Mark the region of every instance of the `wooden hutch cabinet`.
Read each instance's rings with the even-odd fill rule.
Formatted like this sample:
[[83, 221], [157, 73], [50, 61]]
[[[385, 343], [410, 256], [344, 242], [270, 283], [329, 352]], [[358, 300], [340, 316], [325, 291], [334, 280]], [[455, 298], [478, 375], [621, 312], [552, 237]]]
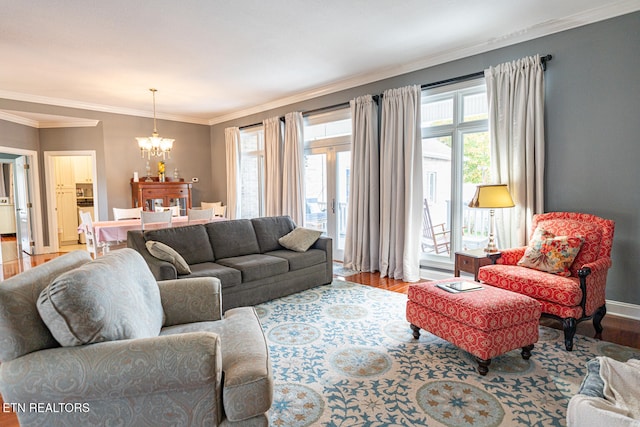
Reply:
[[152, 177], [153, 182], [145, 182], [143, 177], [139, 182], [131, 181], [132, 195], [132, 207], [142, 207], [147, 211], [155, 211], [155, 207], [162, 207], [180, 206], [180, 215], [187, 216], [187, 209], [192, 208], [192, 183], [188, 182], [184, 182], [183, 178], [176, 180], [167, 178], [166, 182], [159, 182], [157, 177]]

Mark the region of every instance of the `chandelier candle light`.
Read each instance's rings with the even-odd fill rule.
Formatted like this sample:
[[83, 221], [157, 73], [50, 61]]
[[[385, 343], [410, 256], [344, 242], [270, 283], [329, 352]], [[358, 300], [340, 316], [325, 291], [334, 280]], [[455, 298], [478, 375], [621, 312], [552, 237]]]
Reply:
[[174, 139], [164, 138], [160, 137], [157, 131], [156, 121], [156, 117], [155, 94], [158, 90], [152, 87], [150, 90], [153, 95], [153, 113], [154, 127], [152, 135], [149, 137], [136, 137], [141, 153], [141, 157], [145, 158], [145, 153], [149, 159], [153, 156], [160, 157], [161, 155], [164, 160], [165, 156], [171, 159], [170, 154], [173, 145]]
[[481, 208], [490, 209], [490, 230], [488, 246], [483, 250], [488, 253], [499, 252], [495, 242], [495, 208], [505, 208], [514, 207], [515, 205], [511, 197], [506, 184], [497, 184], [495, 185], [478, 185], [474, 196], [468, 206], [471, 208]]

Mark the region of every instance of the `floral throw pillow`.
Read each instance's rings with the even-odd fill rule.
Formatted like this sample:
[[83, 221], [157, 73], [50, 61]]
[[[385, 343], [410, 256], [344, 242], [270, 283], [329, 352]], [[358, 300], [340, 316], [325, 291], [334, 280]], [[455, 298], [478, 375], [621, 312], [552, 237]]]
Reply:
[[580, 249], [584, 240], [582, 236], [556, 236], [550, 232], [538, 227], [535, 231], [523, 257], [518, 261], [517, 265], [568, 277], [571, 275], [570, 268]]

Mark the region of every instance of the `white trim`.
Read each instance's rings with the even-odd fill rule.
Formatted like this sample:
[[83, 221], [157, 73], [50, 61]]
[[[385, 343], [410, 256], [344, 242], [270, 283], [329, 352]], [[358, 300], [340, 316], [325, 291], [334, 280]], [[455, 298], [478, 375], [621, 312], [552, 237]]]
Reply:
[[31, 192], [30, 197], [32, 205], [32, 235], [35, 245], [33, 250], [35, 254], [44, 254], [42, 220], [42, 209], [40, 199], [40, 183], [39, 160], [37, 151], [21, 149], [17, 148], [0, 146], [0, 152], [9, 154], [13, 154], [30, 157], [29, 164], [32, 171], [31, 178]]
[[40, 121], [32, 119], [15, 114], [8, 113], [4, 111], [0, 111], [0, 120], [3, 120], [36, 128], [55, 128], [90, 127], [95, 127], [100, 122], [99, 120], [83, 119], [68, 118], [68, 121]]
[[606, 300], [607, 314], [609, 314], [617, 316], [636, 320], [640, 320], [640, 305], [638, 305], [622, 302], [610, 300]]

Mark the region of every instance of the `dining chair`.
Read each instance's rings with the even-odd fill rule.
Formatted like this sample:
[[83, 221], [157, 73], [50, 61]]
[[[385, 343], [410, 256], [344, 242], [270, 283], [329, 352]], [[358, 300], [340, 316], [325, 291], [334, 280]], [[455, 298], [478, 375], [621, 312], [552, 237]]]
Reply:
[[[172, 219], [172, 212], [169, 210], [164, 210], [166, 211], [159, 212], [141, 211], [141, 222], [142, 230], [145, 230], [145, 225], [153, 223], [158, 224], [165, 223], [167, 227], [171, 227]], [[158, 228], [157, 226], [153, 228]]]
[[217, 206], [218, 208], [222, 206], [222, 202], [201, 202], [201, 209], [207, 209], [211, 208], [215, 209]]
[[225, 217], [226, 213], [226, 206], [218, 206], [213, 208], [214, 216], [219, 217]]
[[80, 217], [83, 230], [84, 230], [86, 246], [87, 251], [92, 255], [94, 259], [97, 258], [97, 243], [95, 237], [93, 224], [92, 220], [91, 213], [87, 211], [80, 211]]
[[190, 223], [195, 220], [206, 220], [208, 221], [212, 219], [214, 215], [214, 210], [211, 208], [207, 209], [188, 209], [187, 214], [188, 218], [188, 222]]
[[167, 207], [163, 206], [155, 206], [155, 212], [170, 211], [172, 212], [172, 216], [180, 216], [180, 206], [171, 206]]
[[128, 219], [141, 219], [141, 213], [143, 209], [142, 207], [136, 208], [115, 208], [114, 206], [113, 210], [114, 220], [118, 221]]

